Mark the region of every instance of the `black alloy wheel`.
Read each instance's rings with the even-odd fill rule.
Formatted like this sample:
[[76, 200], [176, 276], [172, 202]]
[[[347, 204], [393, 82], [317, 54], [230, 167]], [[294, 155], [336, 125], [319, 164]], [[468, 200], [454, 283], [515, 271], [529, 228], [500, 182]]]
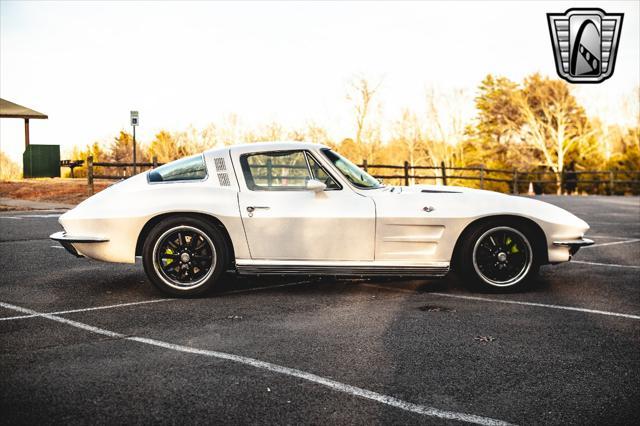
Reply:
[[194, 227], [182, 225], [168, 230], [157, 240], [153, 251], [154, 265], [163, 278], [167, 280], [169, 285], [177, 286], [181, 289], [187, 289], [197, 286], [211, 274], [216, 261], [215, 249], [211, 240], [206, 234]]
[[539, 269], [539, 260], [533, 244], [532, 231], [526, 226], [519, 224], [486, 223], [477, 227], [465, 237], [461, 247], [461, 257], [459, 263], [464, 276], [474, 284], [486, 289], [501, 290], [521, 288], [528, 284], [537, 273]]
[[195, 217], [182, 218], [174, 217], [161, 222], [152, 229], [145, 241], [143, 249], [143, 263], [147, 274], [152, 283], [161, 290], [172, 295], [189, 296], [202, 294], [214, 285], [227, 264], [228, 252], [224, 237], [218, 228], [213, 225]]

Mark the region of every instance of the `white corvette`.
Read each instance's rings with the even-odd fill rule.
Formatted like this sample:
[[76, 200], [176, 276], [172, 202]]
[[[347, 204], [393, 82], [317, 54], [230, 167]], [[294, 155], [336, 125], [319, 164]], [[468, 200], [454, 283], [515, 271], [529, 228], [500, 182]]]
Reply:
[[64, 230], [50, 236], [73, 254], [111, 262], [133, 263], [140, 256], [149, 279], [161, 290], [174, 295], [196, 295], [211, 289], [224, 271], [233, 270], [240, 274], [387, 276], [442, 277], [454, 267], [470, 281], [489, 288], [511, 288], [524, 285], [537, 272], [540, 265], [566, 262], [580, 247], [594, 243], [582, 237], [588, 228], [587, 223], [561, 208], [533, 199], [459, 187], [420, 185], [409, 187], [385, 186], [336, 152], [322, 145], [292, 142], [275, 142], [225, 147], [178, 160], [120, 182], [89, 198], [59, 218]]

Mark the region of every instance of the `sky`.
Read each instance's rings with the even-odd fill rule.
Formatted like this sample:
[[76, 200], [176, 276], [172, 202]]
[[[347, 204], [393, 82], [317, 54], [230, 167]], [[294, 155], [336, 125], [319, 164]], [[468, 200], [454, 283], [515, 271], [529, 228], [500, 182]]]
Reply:
[[[122, 129], [129, 129], [129, 110], [140, 111], [139, 141], [148, 143], [159, 130], [182, 131], [191, 125], [200, 129], [233, 113], [251, 125], [277, 121], [293, 128], [312, 121], [328, 129], [336, 140], [354, 135], [353, 115], [345, 95], [348, 83], [356, 74], [382, 81], [378, 99], [382, 118], [388, 122], [399, 117], [403, 108], [425, 110], [425, 92], [432, 89], [445, 94], [464, 89], [463, 116], [473, 117], [473, 98], [478, 84], [489, 72], [518, 81], [535, 72], [557, 77], [545, 13], [562, 12], [571, 7], [602, 7], [608, 12], [625, 13], [614, 76], [601, 84], [576, 86], [574, 92], [590, 114], [600, 116], [608, 124], [630, 124], [625, 103], [639, 107], [632, 95], [640, 84], [640, 1], [619, 2], [434, 2], [123, 2], [73, 1], [21, 2], [0, 0], [0, 97], [47, 114], [49, 120], [31, 120], [31, 143], [61, 145], [64, 158], [73, 145], [84, 146], [95, 141], [108, 142]], [[0, 149], [18, 161], [24, 149], [24, 128], [22, 120], [4, 119], [0, 121]]]

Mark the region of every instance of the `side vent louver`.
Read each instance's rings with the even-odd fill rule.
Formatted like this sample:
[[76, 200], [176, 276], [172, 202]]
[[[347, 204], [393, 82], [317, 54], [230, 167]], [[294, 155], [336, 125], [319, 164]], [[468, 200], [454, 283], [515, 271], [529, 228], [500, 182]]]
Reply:
[[220, 186], [231, 186], [228, 174], [226, 172], [226, 166], [225, 159], [221, 157], [217, 157], [219, 158], [214, 158], [214, 161]]
[[229, 178], [227, 173], [218, 173], [218, 177], [220, 185], [221, 186], [231, 186], [230, 183]]
[[224, 158], [220, 157], [214, 159], [215, 166], [217, 171], [220, 172], [226, 171], [226, 166]]

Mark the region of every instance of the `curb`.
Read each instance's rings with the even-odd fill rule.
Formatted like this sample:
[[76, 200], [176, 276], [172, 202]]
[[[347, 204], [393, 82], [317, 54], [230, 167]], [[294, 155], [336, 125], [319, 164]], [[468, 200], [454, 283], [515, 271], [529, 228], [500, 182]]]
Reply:
[[9, 207], [13, 209], [43, 210], [70, 209], [74, 208], [76, 206], [74, 204], [70, 204], [60, 203], [41, 201], [37, 201], [18, 199], [6, 198], [2, 197], [4, 198], [0, 198], [0, 206]]

